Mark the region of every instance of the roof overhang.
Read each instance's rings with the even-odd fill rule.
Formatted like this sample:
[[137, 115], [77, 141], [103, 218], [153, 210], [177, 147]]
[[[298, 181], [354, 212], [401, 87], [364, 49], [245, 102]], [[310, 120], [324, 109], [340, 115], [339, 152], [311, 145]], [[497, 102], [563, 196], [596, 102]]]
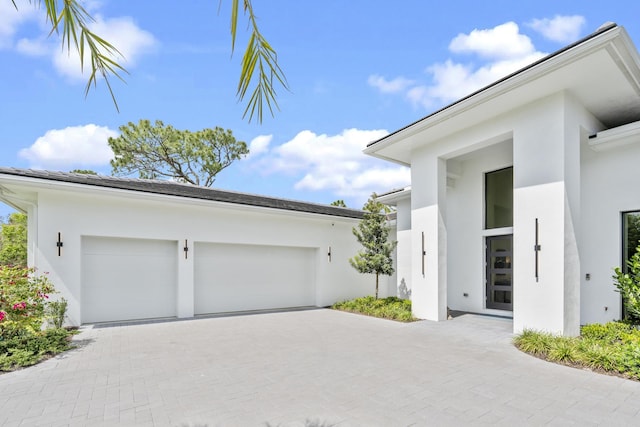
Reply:
[[486, 121], [539, 99], [564, 91], [568, 92], [600, 121], [607, 128], [623, 125], [640, 119], [640, 55], [624, 28], [611, 24], [591, 35], [512, 74], [424, 118], [369, 144], [363, 153], [383, 159], [410, 166], [412, 151], [456, 132]]
[[202, 187], [167, 181], [151, 180], [95, 175], [88, 175], [60, 172], [0, 167], [0, 200], [16, 209], [25, 212], [28, 207], [37, 203], [39, 193], [51, 190], [69, 192], [76, 194], [89, 194], [93, 196], [113, 196], [139, 200], [151, 200], [184, 205], [198, 205], [267, 212], [277, 212], [299, 216], [311, 215], [334, 219], [359, 221], [365, 213], [359, 210], [315, 203]]

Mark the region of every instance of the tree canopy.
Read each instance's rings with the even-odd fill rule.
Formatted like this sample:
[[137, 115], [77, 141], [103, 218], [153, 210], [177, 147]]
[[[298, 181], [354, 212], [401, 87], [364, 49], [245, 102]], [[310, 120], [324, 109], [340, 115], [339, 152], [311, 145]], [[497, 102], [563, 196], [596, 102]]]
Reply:
[[15, 212], [8, 216], [7, 221], [2, 223], [0, 227], [0, 265], [27, 266], [27, 215], [23, 213]]
[[339, 199], [334, 201], [329, 205], [333, 206], [346, 208], [347, 207], [346, 204], [343, 199]]
[[389, 212], [389, 208], [376, 200], [376, 194], [374, 193], [365, 204], [363, 208], [365, 212], [364, 217], [357, 226], [352, 229], [353, 233], [357, 240], [363, 247], [353, 258], [349, 259], [350, 264], [360, 273], [376, 275], [375, 299], [378, 299], [379, 281], [379, 275], [392, 275], [394, 271], [393, 264], [392, 253], [397, 243], [388, 241], [390, 229], [387, 223], [387, 218], [385, 214]]
[[114, 153], [114, 158], [111, 162], [113, 175], [127, 175], [138, 174], [139, 178], [150, 179], [168, 178], [195, 185], [210, 186], [214, 183], [217, 174], [236, 160], [246, 156], [249, 151], [245, 142], [237, 141], [233, 136], [231, 130], [225, 130], [219, 127], [197, 131], [179, 130], [158, 120], [152, 125], [149, 120], [140, 120], [138, 124], [129, 123], [120, 127], [120, 137], [109, 138], [108, 143]]
[[[85, 89], [85, 97], [91, 88], [96, 86], [98, 77], [103, 78], [117, 110], [119, 110], [116, 98], [109, 79], [113, 77], [124, 81], [123, 75], [129, 72], [119, 63], [123, 58], [121, 52], [113, 45], [90, 30], [90, 24], [95, 20], [83, 6], [81, 0], [29, 0], [29, 2], [45, 10], [47, 23], [51, 28], [50, 33], [61, 36], [62, 48], [69, 52], [74, 50], [79, 54], [81, 70], [88, 68], [90, 72]], [[247, 18], [250, 37], [241, 62], [240, 76], [236, 93], [240, 102], [244, 101], [246, 96], [250, 93], [242, 118], [248, 117], [249, 122], [257, 115], [258, 122], [262, 122], [264, 106], [266, 105], [272, 116], [278, 107], [274, 82], [279, 83], [284, 89], [288, 89], [288, 83], [284, 74], [278, 63], [277, 53], [262, 34], [258, 26], [257, 19], [253, 9], [252, 0], [241, 0], [231, 0], [231, 18], [230, 23], [231, 49], [234, 53], [240, 9]], [[10, 0], [17, 11], [18, 6], [15, 0]], [[253, 89], [248, 91], [253, 84]]]

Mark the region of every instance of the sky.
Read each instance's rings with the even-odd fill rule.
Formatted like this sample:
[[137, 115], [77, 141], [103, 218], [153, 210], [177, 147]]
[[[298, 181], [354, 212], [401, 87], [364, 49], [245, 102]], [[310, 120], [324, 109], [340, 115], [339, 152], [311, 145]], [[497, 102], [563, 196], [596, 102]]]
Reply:
[[[405, 167], [363, 155], [365, 145], [409, 124], [510, 73], [589, 34], [608, 21], [625, 27], [636, 45], [640, 44], [640, 2], [634, 0], [601, 2], [544, 0], [496, 1], [352, 0], [297, 1], [289, 0], [252, 0], [261, 32], [277, 52], [279, 63], [287, 79], [289, 90], [276, 86], [279, 111], [264, 116], [262, 124], [242, 118], [245, 105], [237, 100], [236, 91], [242, 54], [248, 39], [246, 21], [241, 16], [235, 52], [231, 51], [229, 0], [152, 1], [89, 0], [82, 3], [95, 19], [91, 29], [118, 48], [124, 57], [119, 60], [129, 73], [123, 82], [111, 80], [120, 111], [116, 110], [103, 81], [84, 96], [87, 73], [82, 74], [77, 54], [67, 54], [56, 34], [50, 35], [43, 12], [26, 0], [16, 0], [17, 12], [10, 0], [0, 1], [0, 166], [54, 170], [90, 169], [105, 175], [111, 175], [109, 137], [118, 137], [120, 126], [143, 119], [160, 120], [177, 128], [192, 130], [222, 127], [249, 146], [250, 154], [216, 175], [215, 188], [321, 203], [343, 199], [349, 207], [360, 208], [372, 192], [380, 193], [410, 185], [410, 171]], [[13, 210], [0, 203], [0, 217]]]

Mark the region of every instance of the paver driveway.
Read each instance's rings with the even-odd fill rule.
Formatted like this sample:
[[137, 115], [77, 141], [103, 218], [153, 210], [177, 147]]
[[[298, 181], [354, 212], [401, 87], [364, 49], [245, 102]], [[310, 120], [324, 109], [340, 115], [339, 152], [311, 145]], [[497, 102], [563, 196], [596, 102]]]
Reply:
[[83, 345], [78, 349], [25, 370], [0, 375], [0, 426], [44, 425], [253, 426], [389, 426], [486, 425], [640, 425], [640, 383], [547, 363], [519, 352], [511, 344], [511, 321], [468, 314], [446, 322], [399, 323], [328, 310], [310, 310], [101, 328], [86, 328], [76, 337]]

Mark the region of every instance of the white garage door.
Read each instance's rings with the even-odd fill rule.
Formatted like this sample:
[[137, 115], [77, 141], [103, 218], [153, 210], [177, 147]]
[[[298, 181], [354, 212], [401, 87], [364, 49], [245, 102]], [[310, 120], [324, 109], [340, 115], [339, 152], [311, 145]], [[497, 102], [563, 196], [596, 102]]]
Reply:
[[177, 255], [177, 242], [173, 241], [93, 237], [82, 237], [82, 270], [81, 313], [82, 323], [166, 317], [171, 317], [176, 315]]
[[250, 245], [195, 243], [195, 314], [201, 314], [249, 310], [309, 306], [315, 305], [315, 288], [314, 281], [315, 249], [306, 248]]

